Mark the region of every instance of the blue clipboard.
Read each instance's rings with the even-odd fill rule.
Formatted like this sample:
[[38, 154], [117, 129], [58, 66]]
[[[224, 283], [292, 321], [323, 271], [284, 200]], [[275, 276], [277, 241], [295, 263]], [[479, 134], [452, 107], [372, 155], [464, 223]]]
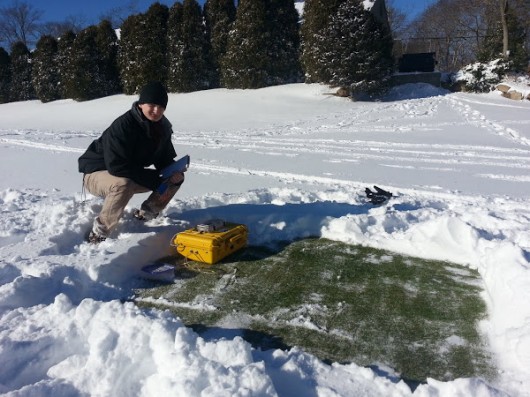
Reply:
[[169, 183], [167, 179], [177, 172], [185, 172], [188, 170], [190, 162], [190, 156], [188, 155], [183, 156], [183, 157], [161, 170], [160, 177], [164, 180], [159, 186], [157, 190], [159, 194], [163, 194], [167, 189], [169, 187]]
[[166, 179], [170, 177], [172, 175], [177, 172], [186, 172], [189, 167], [190, 161], [190, 155], [186, 155], [181, 158], [163, 169], [161, 171], [160, 175], [162, 179]]

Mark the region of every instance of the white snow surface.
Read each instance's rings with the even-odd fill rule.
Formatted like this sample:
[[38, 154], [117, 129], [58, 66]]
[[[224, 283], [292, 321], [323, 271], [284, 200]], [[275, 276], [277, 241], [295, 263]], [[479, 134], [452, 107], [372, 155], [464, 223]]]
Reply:
[[[253, 90], [215, 90], [185, 94], [171, 94], [166, 114], [174, 126], [173, 141], [179, 155], [190, 154], [192, 162], [184, 186], [160, 218], [143, 225], [131, 218], [131, 211], [146, 195], [134, 196], [114, 236], [96, 247], [83, 242], [83, 236], [101, 207], [101, 199], [80, 193], [82, 176], [77, 171], [77, 157], [117, 116], [128, 110], [136, 97], [119, 95], [81, 103], [65, 100], [44, 104], [37, 101], [0, 104], [0, 364], [0, 394], [8, 396], [294, 396], [530, 396], [530, 101], [515, 102], [501, 97], [500, 93], [478, 94], [451, 93], [425, 84], [398, 86], [381, 102], [355, 102], [329, 95], [326, 86], [297, 84]], [[127, 300], [139, 283], [140, 267], [171, 252], [169, 241], [175, 232], [214, 217], [248, 224], [251, 245], [316, 235], [349, 243], [381, 248], [419, 257], [451, 261], [478, 269], [484, 285], [489, 317], [480, 324], [499, 369], [496, 380], [460, 379], [446, 382], [430, 379], [413, 391], [397, 376], [351, 364], [326, 364], [297, 347], [287, 351], [254, 349], [237, 334], [241, 319], [225, 319], [218, 331], [201, 337], [168, 312], [142, 310]], [[394, 193], [393, 200], [376, 208], [365, 201], [364, 188], [375, 184]]]

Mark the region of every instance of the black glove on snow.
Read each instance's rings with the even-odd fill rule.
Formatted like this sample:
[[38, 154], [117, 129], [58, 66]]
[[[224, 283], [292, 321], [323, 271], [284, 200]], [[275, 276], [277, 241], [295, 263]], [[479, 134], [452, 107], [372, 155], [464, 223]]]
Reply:
[[384, 203], [392, 197], [392, 193], [384, 190], [374, 185], [375, 192], [366, 187], [365, 191], [366, 195], [372, 204], [377, 205]]

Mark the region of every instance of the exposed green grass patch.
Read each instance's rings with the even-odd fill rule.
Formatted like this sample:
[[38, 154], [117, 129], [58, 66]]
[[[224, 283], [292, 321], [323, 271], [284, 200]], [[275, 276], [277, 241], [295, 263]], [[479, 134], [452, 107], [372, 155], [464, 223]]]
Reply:
[[480, 295], [482, 288], [478, 273], [468, 268], [449, 263], [401, 256], [394, 253], [319, 239], [309, 239], [287, 245], [278, 253], [251, 247], [220, 264], [200, 267], [197, 273], [184, 269], [180, 271], [181, 279], [174, 284], [157, 286], [138, 291], [138, 304], [170, 309], [188, 325], [201, 332], [213, 327], [242, 328], [244, 337], [256, 346], [264, 348], [298, 346], [324, 360], [340, 362], [354, 362], [360, 365], [384, 364], [393, 368], [405, 378], [415, 381], [422, 381], [429, 377], [446, 380], [462, 377], [480, 376], [491, 380], [494, 370], [485, 343], [477, 329], [478, 322], [486, 317], [486, 306]]

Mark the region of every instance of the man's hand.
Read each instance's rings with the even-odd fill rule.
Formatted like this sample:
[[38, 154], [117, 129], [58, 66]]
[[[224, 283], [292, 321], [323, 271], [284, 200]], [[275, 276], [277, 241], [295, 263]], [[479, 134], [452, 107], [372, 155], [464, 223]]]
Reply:
[[168, 182], [173, 185], [179, 185], [183, 183], [184, 179], [184, 173], [178, 172], [176, 173], [175, 173], [169, 177]]
[[165, 179], [156, 190], [160, 195], [162, 195], [167, 192], [170, 186], [174, 186], [179, 187], [184, 181], [184, 173], [182, 172], [177, 172], [173, 174], [169, 177], [170, 178]]

